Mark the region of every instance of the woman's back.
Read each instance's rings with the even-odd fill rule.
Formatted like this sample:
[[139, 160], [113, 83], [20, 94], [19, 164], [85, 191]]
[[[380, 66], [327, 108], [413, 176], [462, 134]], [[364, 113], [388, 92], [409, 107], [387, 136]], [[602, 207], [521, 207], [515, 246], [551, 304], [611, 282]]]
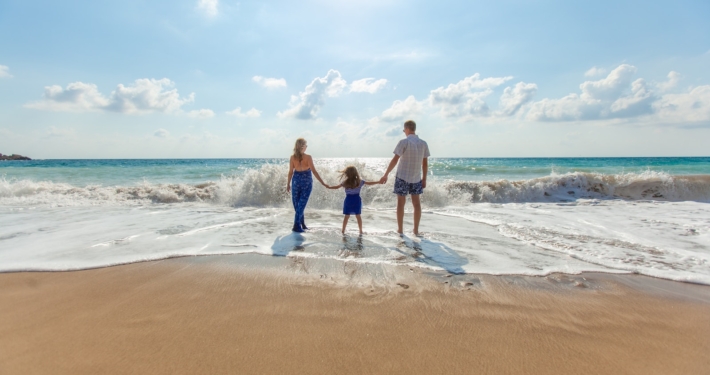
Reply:
[[298, 172], [301, 172], [306, 171], [311, 169], [311, 156], [306, 154], [302, 154], [302, 156], [301, 160], [297, 160], [296, 156], [291, 156], [291, 168]]

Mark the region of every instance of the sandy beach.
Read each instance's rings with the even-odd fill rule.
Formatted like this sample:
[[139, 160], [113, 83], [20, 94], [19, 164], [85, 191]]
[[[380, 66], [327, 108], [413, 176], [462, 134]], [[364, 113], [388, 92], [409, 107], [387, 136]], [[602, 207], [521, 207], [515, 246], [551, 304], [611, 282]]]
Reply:
[[[402, 267], [390, 267], [381, 284], [354, 282], [354, 275], [364, 271], [354, 264], [340, 263], [338, 275], [329, 275], [309, 265], [308, 260], [272, 259], [270, 267], [243, 266], [230, 261], [230, 257], [191, 257], [72, 272], [29, 272], [0, 274], [0, 374], [191, 373], [450, 373], [703, 374], [710, 366], [710, 293], [707, 287], [653, 279], [634, 275], [616, 276], [597, 274], [531, 277], [428, 274]], [[344, 274], [351, 282], [340, 282]]]

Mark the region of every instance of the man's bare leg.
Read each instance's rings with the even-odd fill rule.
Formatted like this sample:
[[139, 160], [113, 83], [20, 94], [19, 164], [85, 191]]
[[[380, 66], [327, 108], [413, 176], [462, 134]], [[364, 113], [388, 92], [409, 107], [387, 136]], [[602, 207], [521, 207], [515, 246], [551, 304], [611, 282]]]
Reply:
[[419, 235], [419, 225], [421, 217], [422, 212], [421, 210], [420, 195], [411, 195], [411, 198], [414, 210], [413, 218], [414, 224], [413, 232], [415, 235]]
[[404, 208], [406, 201], [406, 196], [397, 195], [397, 214], [398, 232], [399, 234], [403, 234], [403, 226], [404, 212]]

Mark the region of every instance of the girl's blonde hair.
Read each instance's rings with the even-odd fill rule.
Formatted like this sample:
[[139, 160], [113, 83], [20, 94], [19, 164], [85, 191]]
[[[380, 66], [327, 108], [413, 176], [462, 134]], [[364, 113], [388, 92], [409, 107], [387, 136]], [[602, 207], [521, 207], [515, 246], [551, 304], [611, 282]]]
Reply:
[[359, 187], [361, 183], [361, 179], [359, 174], [357, 170], [354, 166], [347, 166], [344, 170], [340, 171], [340, 175], [339, 177], [342, 182], [343, 179], [342, 185], [343, 187], [351, 189]]
[[306, 140], [303, 138], [298, 138], [295, 143], [295, 145], [293, 151], [293, 155], [299, 162], [302, 161], [303, 155], [302, 149], [305, 144], [306, 146]]

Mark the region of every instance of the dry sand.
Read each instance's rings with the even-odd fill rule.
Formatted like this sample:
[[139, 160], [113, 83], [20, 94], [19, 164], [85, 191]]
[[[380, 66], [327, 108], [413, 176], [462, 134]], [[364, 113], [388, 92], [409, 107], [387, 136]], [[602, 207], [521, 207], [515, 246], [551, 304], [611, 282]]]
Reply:
[[221, 373], [344, 373], [609, 374], [710, 374], [710, 301], [708, 287], [661, 281], [635, 276], [585, 275], [538, 278], [481, 276], [468, 279], [421, 274], [406, 270], [388, 285], [373, 286], [314, 281], [292, 270], [281, 272], [237, 266], [217, 256], [198, 260], [179, 259], [73, 272], [0, 274], [0, 374]]

